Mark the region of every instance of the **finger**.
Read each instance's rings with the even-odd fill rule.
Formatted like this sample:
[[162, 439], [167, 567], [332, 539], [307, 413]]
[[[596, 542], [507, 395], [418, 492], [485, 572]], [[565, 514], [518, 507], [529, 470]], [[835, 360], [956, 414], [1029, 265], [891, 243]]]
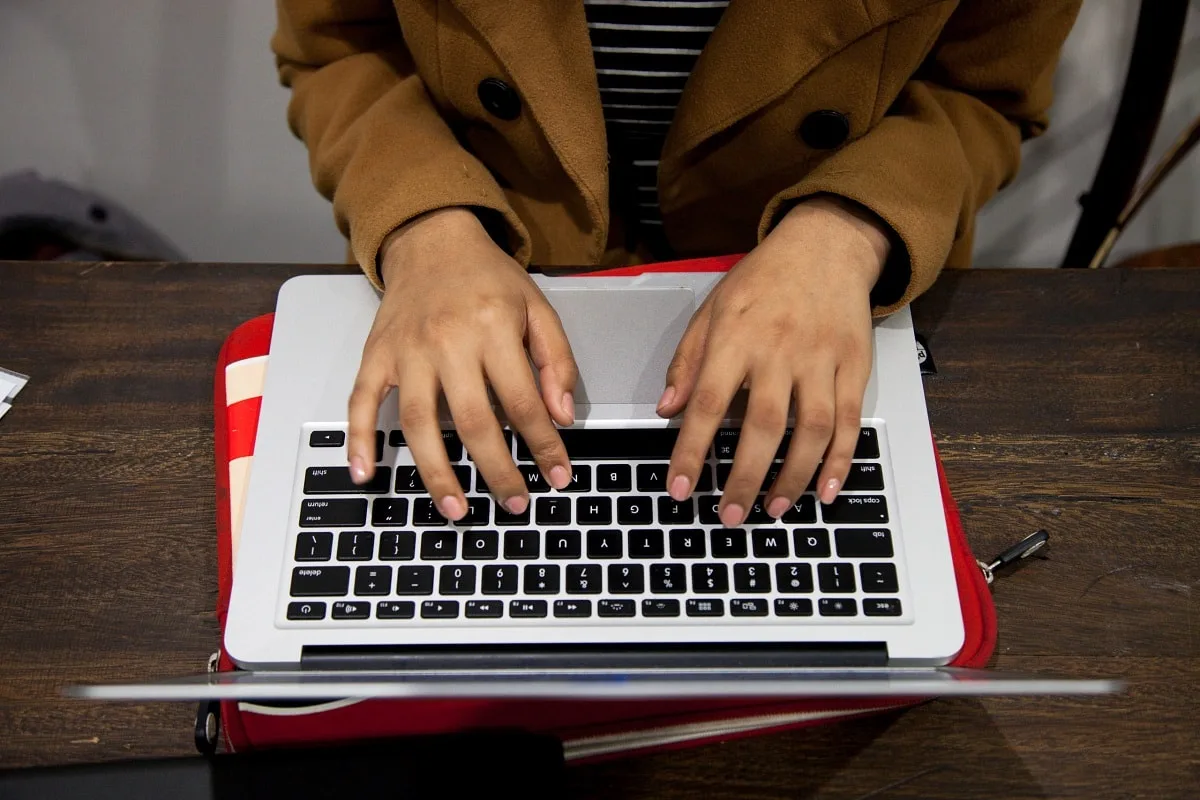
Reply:
[[544, 476], [555, 489], [563, 489], [570, 483], [571, 471], [568, 455], [536, 385], [522, 349], [514, 346], [510, 348], [491, 350], [485, 358], [485, 368], [488, 379], [496, 396], [504, 410], [510, 426], [520, 433]]
[[501, 505], [514, 515], [522, 513], [528, 508], [528, 495], [525, 483], [514, 463], [511, 451], [490, 402], [481, 365], [477, 360], [469, 360], [471, 366], [459, 365], [444, 370], [441, 375], [443, 390], [459, 436], [492, 494]]
[[746, 515], [745, 511], [756, 502], [765, 476], [773, 461], [785, 431], [793, 386], [791, 372], [781, 365], [767, 365], [751, 373], [749, 395], [731, 471], [725, 486], [719, 508], [720, 517], [726, 528], [741, 525]]
[[445, 447], [438, 416], [438, 401], [439, 389], [436, 376], [431, 367], [413, 367], [407, 369], [400, 382], [399, 401], [399, 421], [405, 440], [423, 482], [441, 514], [448, 519], [456, 521], [464, 516], [467, 510], [467, 503], [461, 486], [451, 467]]
[[375, 435], [379, 409], [384, 396], [394, 381], [390, 380], [389, 371], [379, 359], [366, 354], [361, 364], [348, 403], [348, 461], [352, 480], [357, 484], [362, 484], [374, 477], [376, 461]]
[[869, 377], [870, 361], [866, 360], [845, 363], [837, 370], [834, 387], [836, 408], [835, 430], [816, 484], [819, 497], [822, 503], [828, 504], [833, 502], [844, 485], [850, 469], [861, 428], [862, 402]]
[[680, 431], [673, 451], [668, 474], [668, 490], [672, 498], [681, 501], [687, 499], [696, 483], [700, 470], [704, 465], [716, 431], [724, 419], [731, 399], [745, 376], [745, 367], [740, 355], [735, 349], [708, 350], [684, 413]]
[[530, 299], [527, 306], [527, 337], [530, 356], [538, 372], [544, 406], [561, 426], [569, 426], [575, 421], [574, 394], [578, 376], [578, 369], [568, 340], [558, 315], [539, 292], [537, 297]]
[[711, 318], [711, 304], [706, 302], [695, 313], [686, 328], [666, 373], [666, 387], [657, 407], [657, 413], [664, 417], [673, 417], [686, 405], [695, 385], [703, 360]]
[[787, 511], [806, 489], [831, 439], [834, 428], [834, 407], [833, 366], [824, 364], [809, 372], [796, 383], [796, 423], [789, 448], [779, 475], [768, 494], [767, 507], [768, 513], [777, 518]]

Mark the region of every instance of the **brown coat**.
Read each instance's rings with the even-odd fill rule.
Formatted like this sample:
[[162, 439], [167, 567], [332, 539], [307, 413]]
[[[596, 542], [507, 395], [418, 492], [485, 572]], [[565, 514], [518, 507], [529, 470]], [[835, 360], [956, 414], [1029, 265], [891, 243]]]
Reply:
[[[910, 281], [898, 307], [929, 287], [943, 266], [969, 264], [975, 213], [1018, 169], [1021, 142], [1046, 130], [1055, 64], [1082, 0], [733, 0], [696, 65], [667, 138], [659, 171], [659, 198], [666, 232], [680, 256], [744, 252], [756, 245], [788, 202], [817, 193], [833, 193], [864, 204], [893, 228]], [[316, 189], [333, 202], [336, 221], [358, 262], [375, 282], [378, 246], [391, 230], [424, 212], [453, 205], [495, 211], [501, 240], [522, 264], [585, 265], [627, 260], [610, 213], [605, 131], [582, 0], [278, 0], [278, 29], [272, 41], [283, 84], [292, 88], [289, 125], [307, 145]], [[820, 111], [838, 111], [850, 124], [844, 143], [817, 150], [798, 133], [805, 119]], [[497, 78], [513, 88], [520, 103], [517, 118], [507, 121], [488, 112], [480, 98], [480, 83]]]

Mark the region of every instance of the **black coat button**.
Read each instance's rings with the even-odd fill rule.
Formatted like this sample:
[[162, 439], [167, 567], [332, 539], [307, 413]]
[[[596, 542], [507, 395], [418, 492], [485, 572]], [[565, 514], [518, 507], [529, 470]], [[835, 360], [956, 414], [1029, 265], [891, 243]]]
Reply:
[[519, 95], [508, 83], [496, 78], [487, 78], [479, 83], [477, 90], [478, 97], [484, 108], [491, 114], [501, 119], [510, 121], [516, 119], [521, 113], [521, 103]]
[[849, 119], [842, 113], [832, 110], [820, 110], [809, 114], [803, 121], [799, 129], [800, 136], [807, 145], [815, 149], [833, 149], [841, 145], [848, 139], [850, 131]]

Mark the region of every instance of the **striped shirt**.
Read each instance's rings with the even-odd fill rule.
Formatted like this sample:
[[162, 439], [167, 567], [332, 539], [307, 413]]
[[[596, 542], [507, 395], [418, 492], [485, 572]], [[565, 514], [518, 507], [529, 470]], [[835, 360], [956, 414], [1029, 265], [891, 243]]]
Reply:
[[609, 145], [611, 194], [627, 225], [637, 226], [640, 238], [654, 249], [665, 250], [657, 191], [657, 171], [662, 147], [685, 85], [700, 54], [730, 0], [583, 0], [593, 53]]

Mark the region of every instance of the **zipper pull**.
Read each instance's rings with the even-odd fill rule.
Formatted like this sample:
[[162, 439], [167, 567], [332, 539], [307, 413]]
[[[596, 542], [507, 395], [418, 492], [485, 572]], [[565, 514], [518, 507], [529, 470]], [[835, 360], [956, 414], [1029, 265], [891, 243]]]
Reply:
[[996, 571], [1014, 562], [1028, 557], [1048, 544], [1049, 535], [1046, 530], [1040, 529], [993, 558], [990, 562], [977, 561], [989, 586], [993, 583]]
[[[201, 702], [198, 707], [194, 728], [194, 741], [198, 751], [204, 755], [209, 756], [215, 754], [217, 748], [220, 728], [220, 701], [207, 700]], [[217, 672], [220, 654], [218, 650], [210, 655], [207, 666], [207, 672], [211, 675]]]

